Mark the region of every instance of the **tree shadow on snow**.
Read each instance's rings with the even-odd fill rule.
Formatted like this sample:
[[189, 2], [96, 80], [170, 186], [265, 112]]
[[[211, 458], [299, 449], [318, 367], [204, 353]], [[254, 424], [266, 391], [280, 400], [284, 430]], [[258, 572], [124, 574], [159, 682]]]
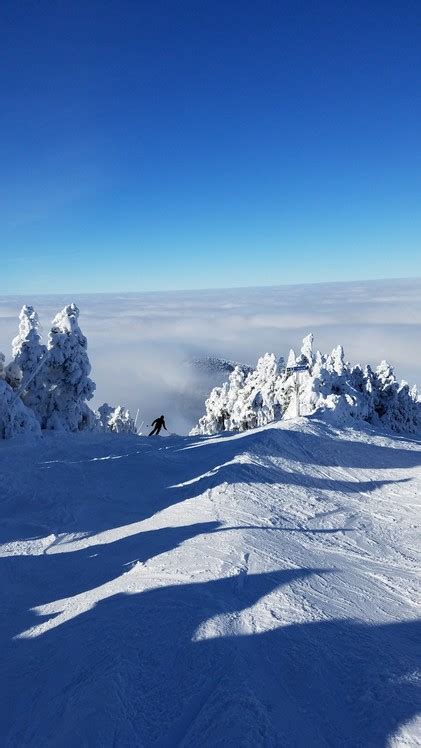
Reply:
[[[170, 585], [133, 594], [118, 594], [102, 600], [84, 613], [72, 608], [73, 618], [34, 638], [8, 641], [3, 672], [8, 686], [1, 704], [4, 746], [138, 746], [288, 746], [368, 746], [384, 748], [399, 726], [413, 718], [419, 706], [419, 681], [416, 677], [421, 630], [420, 621], [369, 626], [342, 619], [281, 625], [285, 598], [276, 595], [278, 588], [289, 586], [289, 593], [302, 594], [314, 575], [329, 573], [319, 569], [294, 569], [224, 578], [213, 581]], [[41, 620], [32, 614], [32, 625]]]
[[0, 629], [0, 650], [10, 639], [21, 631], [30, 628], [33, 622], [31, 609], [57, 601], [72, 598], [74, 606], [84, 593], [109, 585], [139, 564], [172, 550], [195, 537], [227, 532], [226, 543], [230, 544], [229, 532], [243, 530], [275, 533], [330, 534], [352, 532], [346, 528], [321, 528], [258, 526], [254, 525], [223, 526], [217, 521], [174, 527], [167, 527], [146, 531], [138, 531], [131, 535], [106, 542], [94, 542], [87, 547], [67, 551], [65, 545], [62, 552], [44, 553], [36, 555], [24, 554], [4, 557], [0, 557], [0, 575], [4, 597], [7, 602], [4, 610], [5, 614]]
[[[377, 470], [415, 467], [421, 464], [420, 451], [364, 443], [336, 438], [326, 425], [322, 431], [323, 437], [306, 432], [271, 429], [247, 434], [247, 438], [229, 435], [223, 439], [181, 437], [167, 440], [140, 438], [135, 440], [137, 448], [133, 450], [134, 440], [109, 441], [113, 451], [103, 456], [104, 445], [96, 447], [88, 456], [79, 454], [72, 459], [40, 460], [34, 468], [32, 495], [17, 498], [0, 530], [0, 543], [72, 532], [91, 534], [143, 520], [171, 506], [211, 488], [236, 482], [305, 486], [307, 490], [347, 493], [367, 493], [389, 483], [402, 482], [409, 479], [365, 481], [337, 480], [312, 476], [300, 469], [300, 465], [334, 466]], [[273, 461], [278, 455], [287, 458], [296, 469], [288, 472]], [[259, 461], [248, 459], [251, 449]]]

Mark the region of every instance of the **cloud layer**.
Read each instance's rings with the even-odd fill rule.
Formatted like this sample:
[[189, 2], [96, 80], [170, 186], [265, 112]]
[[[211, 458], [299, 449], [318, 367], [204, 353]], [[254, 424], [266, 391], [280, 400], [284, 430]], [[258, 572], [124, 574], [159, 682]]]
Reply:
[[19, 310], [23, 303], [33, 304], [38, 312], [47, 337], [50, 322], [58, 309], [74, 300], [81, 309], [80, 325], [88, 340], [93, 378], [97, 384], [96, 406], [104, 401], [114, 404], [125, 404], [135, 412], [140, 407], [141, 419], [148, 423], [161, 412], [165, 413], [171, 431], [186, 432], [200, 414], [204, 392], [199, 373], [185, 364], [190, 358], [213, 355], [252, 364], [266, 351], [287, 355], [290, 347], [299, 348], [303, 336], [312, 331], [315, 336], [315, 345], [325, 352], [342, 343], [347, 359], [354, 363], [377, 365], [385, 357], [395, 366], [397, 375], [413, 383], [421, 383], [421, 357], [418, 349], [421, 336], [421, 279], [414, 279], [223, 290], [157, 293], [23, 297], [7, 297], [0, 301], [0, 349], [9, 357], [11, 339], [16, 334]]

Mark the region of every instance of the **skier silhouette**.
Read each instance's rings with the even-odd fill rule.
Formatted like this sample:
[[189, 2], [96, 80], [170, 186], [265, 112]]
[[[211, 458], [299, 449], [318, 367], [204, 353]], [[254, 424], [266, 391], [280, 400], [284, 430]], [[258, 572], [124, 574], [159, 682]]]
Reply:
[[154, 420], [150, 425], [154, 427], [152, 430], [149, 434], [149, 436], [155, 435], [159, 435], [160, 431], [161, 431], [162, 427], [167, 431], [166, 425], [165, 424], [164, 415], [161, 415], [160, 417]]

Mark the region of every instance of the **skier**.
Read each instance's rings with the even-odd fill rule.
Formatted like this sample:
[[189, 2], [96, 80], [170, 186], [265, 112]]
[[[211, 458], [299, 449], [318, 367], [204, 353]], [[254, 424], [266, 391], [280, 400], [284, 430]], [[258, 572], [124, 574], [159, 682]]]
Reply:
[[149, 432], [149, 436], [155, 435], [159, 435], [160, 431], [161, 431], [162, 427], [167, 431], [166, 425], [165, 424], [164, 415], [161, 415], [161, 416], [153, 421], [151, 425], [152, 426], [154, 427], [150, 433]]

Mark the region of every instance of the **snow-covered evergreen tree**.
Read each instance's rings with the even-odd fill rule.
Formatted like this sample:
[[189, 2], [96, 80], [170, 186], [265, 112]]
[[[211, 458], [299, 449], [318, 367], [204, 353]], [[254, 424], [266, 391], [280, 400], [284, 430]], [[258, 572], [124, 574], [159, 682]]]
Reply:
[[259, 359], [255, 370], [248, 375], [240, 392], [239, 397], [232, 411], [230, 422], [231, 429], [243, 431], [258, 426], [264, 425], [280, 417], [281, 413], [278, 400], [276, 387], [279, 380], [277, 361], [275, 355], [267, 353]]
[[284, 357], [281, 354], [278, 358], [277, 363], [277, 371], [279, 375], [283, 375], [283, 374], [285, 371], [286, 366]]
[[257, 368], [241, 381], [237, 379], [213, 390], [206, 404], [206, 413], [192, 433], [201, 434], [214, 434], [228, 429], [241, 431], [268, 423], [280, 417], [290, 418], [296, 415], [297, 382], [296, 375], [291, 370], [296, 364], [308, 367], [298, 376], [300, 409], [301, 415], [310, 415], [323, 412], [338, 423], [362, 421], [394, 431], [415, 431], [421, 428], [421, 406], [416, 389], [410, 389], [406, 382], [397, 382], [392, 367], [384, 360], [374, 373], [368, 364], [364, 370], [359, 366], [351, 367], [346, 360], [342, 346], [336, 346], [328, 356], [313, 350], [313, 334], [304, 337], [300, 353], [297, 357], [292, 349], [289, 354], [286, 368], [279, 371], [274, 356], [267, 354], [259, 360]]
[[40, 426], [32, 410], [26, 407], [7, 382], [2, 378], [0, 381], [0, 438], [4, 438], [8, 439], [21, 434], [40, 434]]
[[5, 362], [5, 355], [0, 351], [0, 379], [6, 381], [12, 389], [16, 389], [20, 385], [21, 379], [21, 372], [19, 368], [14, 361], [10, 362], [6, 367]]
[[312, 333], [303, 338], [300, 354], [296, 360], [296, 364], [307, 364], [310, 369], [314, 361], [313, 347], [314, 337]]
[[32, 306], [26, 305], [21, 309], [18, 335], [12, 341], [13, 358], [9, 366], [5, 366], [5, 356], [0, 352], [0, 438], [8, 438], [20, 433], [40, 433], [40, 429], [75, 431], [86, 429], [98, 429], [116, 433], [136, 433], [134, 421], [127, 409], [121, 406], [114, 407], [104, 404], [96, 415], [86, 404], [93, 396], [95, 385], [89, 376], [91, 369], [87, 352], [87, 342], [79, 327], [79, 310], [75, 304], [69, 304], [53, 320], [47, 347], [42, 343], [38, 316]]
[[89, 377], [91, 368], [87, 352], [87, 341], [78, 324], [79, 310], [75, 304], [69, 304], [53, 320], [48, 342], [48, 353], [46, 386], [48, 390], [42, 424], [44, 428], [56, 430], [76, 431], [93, 427], [95, 420], [94, 414], [89, 408], [86, 401], [92, 398], [95, 388], [95, 384]]
[[105, 403], [98, 408], [98, 411], [101, 430], [108, 431], [115, 433], [136, 433], [135, 423], [128, 409], [121, 406], [114, 407]]
[[291, 348], [288, 355], [286, 367], [288, 370], [296, 365], [296, 357], [294, 349]]
[[15, 361], [11, 361], [6, 367], [5, 372], [5, 378], [10, 387], [14, 390], [17, 390], [20, 386], [22, 382], [22, 373], [20, 368]]
[[220, 387], [214, 388], [205, 404], [207, 413], [200, 420], [198, 426], [191, 431], [192, 435], [203, 434], [215, 434], [225, 430], [235, 430], [244, 431], [248, 429], [263, 425], [280, 417], [281, 413], [276, 392], [276, 387], [280, 377], [276, 357], [272, 354], [267, 354], [258, 360], [257, 368], [247, 375], [238, 367], [232, 372], [227, 383]]
[[15, 384], [10, 380], [13, 376], [13, 371], [9, 373], [9, 382], [12, 387], [23, 387], [21, 397], [23, 402], [33, 410], [39, 422], [41, 423], [45, 406], [46, 390], [46, 366], [39, 368], [42, 361], [47, 361], [46, 357], [47, 349], [41, 340], [39, 318], [33, 307], [25, 304], [20, 313], [19, 333], [12, 341], [13, 361], [8, 368], [14, 367], [15, 377]]
[[238, 399], [239, 393], [244, 385], [245, 377], [244, 372], [238, 365], [230, 375], [227, 382], [220, 387], [214, 387], [205, 403], [206, 412], [204, 416], [200, 419], [198, 424], [191, 432], [192, 435], [214, 435], [230, 428], [230, 413]]

